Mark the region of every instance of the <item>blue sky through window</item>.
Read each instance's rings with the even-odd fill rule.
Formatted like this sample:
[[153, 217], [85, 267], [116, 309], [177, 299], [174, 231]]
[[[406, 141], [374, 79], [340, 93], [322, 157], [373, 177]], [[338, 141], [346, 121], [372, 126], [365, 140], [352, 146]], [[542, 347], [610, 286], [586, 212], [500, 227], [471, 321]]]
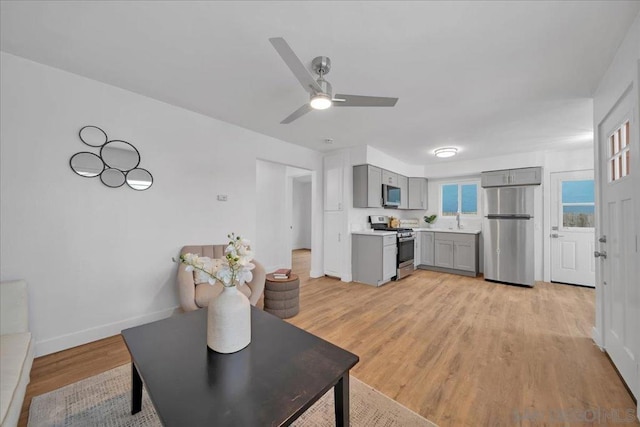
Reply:
[[442, 216], [451, 216], [456, 215], [460, 206], [462, 214], [474, 215], [478, 213], [477, 204], [477, 184], [446, 184], [442, 185]]
[[461, 186], [462, 189], [461, 194], [462, 210], [460, 211], [464, 214], [477, 214], [477, 184], [466, 184]]
[[594, 203], [594, 180], [581, 180], [579, 181], [562, 181], [562, 203]]
[[448, 184], [442, 186], [442, 215], [455, 215], [458, 209], [458, 184]]

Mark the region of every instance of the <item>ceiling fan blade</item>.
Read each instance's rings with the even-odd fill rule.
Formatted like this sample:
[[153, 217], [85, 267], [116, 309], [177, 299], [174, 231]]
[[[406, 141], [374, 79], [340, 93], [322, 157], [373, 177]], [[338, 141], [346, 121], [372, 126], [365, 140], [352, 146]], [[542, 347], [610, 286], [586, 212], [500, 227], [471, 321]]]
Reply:
[[308, 102], [299, 108], [290, 115], [280, 122], [282, 124], [288, 124], [309, 112], [313, 109]]
[[392, 107], [396, 105], [398, 98], [351, 95], [343, 94], [335, 94], [334, 99], [333, 106], [338, 107]]
[[288, 44], [281, 36], [276, 38], [270, 38], [269, 40], [286, 64], [290, 69], [308, 93], [322, 92], [322, 89]]

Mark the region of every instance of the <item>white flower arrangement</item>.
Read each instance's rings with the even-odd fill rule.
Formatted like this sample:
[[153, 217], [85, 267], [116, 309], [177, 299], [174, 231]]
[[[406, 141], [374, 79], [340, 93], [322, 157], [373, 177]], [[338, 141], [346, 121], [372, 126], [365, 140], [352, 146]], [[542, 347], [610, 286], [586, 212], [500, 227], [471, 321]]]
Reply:
[[208, 282], [212, 285], [218, 280], [226, 287], [231, 287], [251, 281], [253, 277], [252, 270], [255, 266], [251, 261], [253, 260], [253, 253], [250, 249], [250, 242], [240, 236], [236, 236], [234, 232], [227, 236], [230, 240], [228, 245], [225, 249], [225, 258], [221, 259], [216, 259], [210, 266], [206, 266], [197, 254], [188, 253], [180, 256], [179, 262], [186, 265], [186, 271], [190, 272], [197, 270], [202, 272], [209, 276]]

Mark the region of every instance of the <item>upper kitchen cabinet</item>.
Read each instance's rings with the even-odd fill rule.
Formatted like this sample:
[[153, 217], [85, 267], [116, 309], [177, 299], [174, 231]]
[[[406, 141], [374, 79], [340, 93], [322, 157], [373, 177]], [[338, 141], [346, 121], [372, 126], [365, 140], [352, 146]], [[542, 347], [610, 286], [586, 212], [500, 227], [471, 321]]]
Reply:
[[528, 168], [511, 169], [511, 185], [540, 185], [542, 181], [542, 167], [532, 167]]
[[398, 187], [398, 174], [386, 170], [382, 170], [382, 183]]
[[408, 209], [416, 209], [427, 210], [428, 182], [426, 178], [408, 178]]
[[408, 178], [404, 176], [397, 174], [397, 185], [400, 190], [400, 202], [399, 209], [408, 209]]
[[530, 167], [528, 168], [524, 168], [503, 170], [482, 172], [481, 177], [481, 186], [485, 188], [488, 187], [513, 186], [522, 185], [537, 185], [541, 184], [542, 174], [542, 168], [538, 167]]
[[378, 208], [382, 207], [382, 169], [371, 165], [358, 165], [353, 167], [353, 208]]
[[343, 201], [343, 184], [344, 180], [343, 173], [344, 164], [343, 155], [339, 153], [324, 156], [324, 163], [323, 171], [324, 179], [324, 211], [342, 211], [344, 206]]

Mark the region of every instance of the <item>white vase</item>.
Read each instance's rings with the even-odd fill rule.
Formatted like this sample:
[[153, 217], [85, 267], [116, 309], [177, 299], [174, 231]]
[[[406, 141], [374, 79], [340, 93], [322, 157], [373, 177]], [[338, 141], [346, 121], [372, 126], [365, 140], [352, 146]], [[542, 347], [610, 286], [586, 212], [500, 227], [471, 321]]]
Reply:
[[208, 306], [207, 327], [207, 346], [218, 353], [234, 353], [246, 347], [251, 342], [251, 320], [250, 303], [247, 297], [243, 293], [238, 291], [237, 286], [231, 287], [224, 287], [223, 292], [211, 300]]

